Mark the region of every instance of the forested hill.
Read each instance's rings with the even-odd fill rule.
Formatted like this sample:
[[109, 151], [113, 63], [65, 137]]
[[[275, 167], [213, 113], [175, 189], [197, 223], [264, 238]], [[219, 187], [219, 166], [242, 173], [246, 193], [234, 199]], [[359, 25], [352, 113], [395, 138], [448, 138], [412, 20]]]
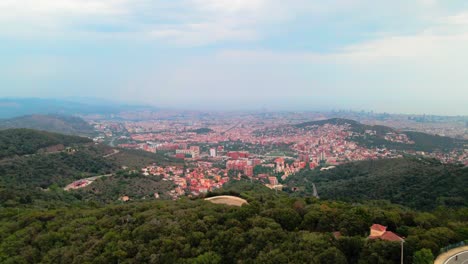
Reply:
[[297, 186], [300, 191], [294, 195], [312, 195], [312, 183], [315, 183], [321, 198], [328, 199], [336, 199], [348, 201], [378, 200], [382, 199], [418, 209], [431, 209], [440, 205], [457, 207], [468, 206], [468, 167], [444, 164], [432, 159], [404, 158], [400, 159], [371, 160], [344, 164], [328, 171], [312, 170], [306, 170], [287, 178], [287, 185], [292, 188]]
[[379, 135], [384, 135], [387, 133], [391, 132], [395, 132], [395, 130], [389, 127], [377, 125], [373, 126], [369, 125], [366, 125], [354, 120], [339, 118], [333, 118], [331, 119], [323, 120], [306, 122], [294, 125], [296, 126], [294, 127], [301, 128], [306, 128], [312, 126], [321, 126], [326, 124], [339, 125], [350, 125], [352, 131], [360, 133], [364, 133], [367, 130], [374, 130]]
[[[388, 230], [405, 237], [404, 262], [408, 264], [415, 263], [413, 256], [422, 254], [422, 249], [426, 249], [425, 256], [429, 263], [442, 247], [460, 241], [468, 239], [466, 210], [440, 209], [432, 213], [423, 213], [382, 202], [367, 202], [363, 204], [353, 204], [304, 198], [292, 198], [263, 189], [242, 190], [242, 186], [232, 186], [231, 190], [238, 191], [250, 203], [241, 207], [212, 204], [202, 199], [170, 201], [132, 201], [127, 203], [102, 206], [92, 205], [81, 205], [77, 207], [64, 207], [51, 210], [6, 208], [0, 211], [0, 263], [199, 263], [216, 264], [253, 263], [280, 264], [284, 263], [339, 264], [352, 264], [371, 263], [394, 264], [400, 263], [400, 243], [368, 239], [369, 227], [375, 223], [387, 226]], [[340, 231], [340, 236], [335, 238], [331, 232]]]
[[[177, 163], [178, 161], [163, 155], [134, 150], [114, 149], [104, 145], [88, 144], [93, 142], [89, 139], [78, 137], [25, 129], [10, 129], [0, 131], [0, 182], [0, 206], [43, 206], [46, 202], [48, 207], [52, 205], [82, 201], [113, 202], [123, 195], [129, 195], [137, 199], [152, 195], [157, 191], [164, 194], [171, 189], [172, 185], [157, 177], [145, 177], [137, 172], [143, 167], [155, 163], [163, 165]], [[110, 177], [106, 177], [79, 191], [64, 192], [62, 188], [76, 180], [103, 175], [113, 175]], [[66, 145], [72, 148], [66, 149]], [[49, 151], [43, 151], [45, 147]], [[122, 171], [124, 167], [129, 169]]]
[[34, 154], [38, 152], [39, 150], [56, 145], [71, 146], [69, 145], [88, 143], [93, 142], [90, 139], [82, 137], [65, 135], [28, 129], [7, 129], [5, 130], [0, 130], [0, 159], [11, 156], [19, 155]]
[[46, 131], [72, 135], [87, 136], [91, 136], [95, 134], [94, 128], [90, 125], [84, 120], [78, 117], [61, 115], [26, 115], [28, 116], [14, 117], [16, 118], [6, 119], [0, 120], [0, 129], [19, 128], [25, 128]]
[[[464, 140], [419, 132], [409, 131], [398, 131], [386, 126], [377, 125], [373, 126], [363, 124], [353, 120], [338, 118], [334, 118], [332, 119], [306, 122], [294, 125], [295, 128], [304, 129], [309, 129], [315, 126], [321, 126], [326, 124], [337, 125], [350, 125], [350, 130], [356, 133], [354, 136], [349, 139], [354, 141], [364, 146], [372, 148], [379, 147], [386, 147], [391, 149], [415, 151], [426, 151], [430, 152], [435, 151], [450, 151], [454, 149], [458, 149], [463, 148], [468, 145], [468, 141]], [[388, 141], [384, 138], [387, 133], [394, 133], [405, 134], [415, 144], [407, 144]], [[366, 134], [366, 131], [375, 131], [375, 135]]]

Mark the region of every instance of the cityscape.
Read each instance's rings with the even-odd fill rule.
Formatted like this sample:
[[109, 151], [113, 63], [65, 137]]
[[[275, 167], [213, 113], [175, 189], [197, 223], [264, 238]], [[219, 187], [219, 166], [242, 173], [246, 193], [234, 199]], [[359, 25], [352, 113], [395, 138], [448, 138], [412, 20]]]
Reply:
[[[306, 121], [309, 116], [315, 116], [319, 121], [323, 121], [324, 116], [308, 113], [303, 114], [285, 113], [251, 114], [245, 113], [241, 118], [222, 115], [211, 117], [205, 115], [174, 117], [163, 116], [161, 120], [135, 121], [128, 120], [121, 122], [103, 120], [91, 122], [101, 135], [93, 139], [97, 142], [107, 141], [119, 148], [136, 149], [156, 153], [160, 153], [179, 160], [185, 165], [177, 166], [164, 166], [160, 164], [150, 164], [140, 169], [145, 176], [162, 176], [164, 181], [173, 181], [175, 188], [167, 192], [174, 200], [184, 195], [197, 196], [220, 188], [231, 179], [239, 180], [243, 177], [261, 182], [269, 188], [281, 190], [285, 187], [291, 189], [296, 187], [283, 185], [288, 176], [304, 170], [329, 170], [338, 165], [355, 161], [400, 158], [409, 155], [433, 158], [445, 163], [468, 165], [468, 149], [462, 148], [445, 151], [438, 150], [430, 152], [411, 150], [401, 150], [390, 147], [367, 147], [355, 142], [355, 138], [375, 136], [377, 132], [370, 127], [361, 133], [354, 132], [350, 124], [339, 125], [327, 123], [297, 128], [298, 122]], [[387, 142], [403, 144], [411, 146], [415, 144], [404, 132], [386, 132], [383, 138]], [[457, 132], [466, 137], [466, 127]], [[78, 180], [75, 188], [86, 187]], [[154, 197], [159, 199], [160, 193], [154, 193]], [[154, 118], [158, 118], [158, 113], [154, 113]]]
[[468, 264], [468, 19], [468, 1], [420, 0], [377, 1], [373, 0], [45, 0], [0, 0], [0, 264], [417, 264]]

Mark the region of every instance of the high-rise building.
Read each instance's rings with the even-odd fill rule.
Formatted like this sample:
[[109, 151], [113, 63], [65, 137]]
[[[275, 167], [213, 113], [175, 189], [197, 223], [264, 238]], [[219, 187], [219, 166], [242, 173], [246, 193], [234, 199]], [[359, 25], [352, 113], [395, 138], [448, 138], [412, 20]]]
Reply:
[[248, 165], [246, 166], [245, 166], [244, 170], [244, 174], [249, 177], [252, 177], [253, 175], [253, 166], [249, 165]]
[[192, 158], [196, 159], [200, 157], [200, 147], [198, 146], [190, 146], [190, 150], [192, 155]]
[[216, 157], [217, 156], [216, 149], [214, 148], [210, 148], [210, 156], [212, 157]]

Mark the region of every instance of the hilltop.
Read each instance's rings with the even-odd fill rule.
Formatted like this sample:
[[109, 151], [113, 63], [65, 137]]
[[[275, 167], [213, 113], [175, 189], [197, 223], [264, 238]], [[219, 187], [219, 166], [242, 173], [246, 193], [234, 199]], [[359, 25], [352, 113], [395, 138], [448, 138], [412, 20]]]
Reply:
[[384, 135], [387, 133], [396, 132], [395, 130], [389, 127], [376, 125], [377, 126], [373, 126], [362, 124], [357, 121], [349, 119], [337, 118], [333, 118], [331, 119], [314, 121], [306, 122], [294, 125], [295, 127], [300, 128], [305, 128], [313, 126], [321, 126], [326, 124], [337, 125], [350, 125], [352, 131], [359, 133], [363, 133], [367, 130], [372, 130], [376, 131], [377, 135]]
[[[316, 126], [322, 126], [326, 124], [335, 125], [348, 125], [351, 131], [356, 134], [348, 139], [370, 148], [380, 148], [385, 147], [398, 150], [421, 151], [426, 151], [430, 152], [435, 151], [450, 151], [459, 148], [463, 148], [468, 142], [467, 140], [456, 139], [447, 137], [412, 131], [399, 131], [386, 126], [376, 125], [373, 126], [360, 123], [354, 120], [339, 118], [333, 118], [331, 119], [307, 122], [294, 125], [293, 127], [300, 129], [312, 129]], [[386, 140], [385, 137], [388, 133], [406, 135], [409, 140], [413, 142], [412, 144], [407, 144]]]
[[46, 148], [56, 147], [56, 150], [60, 150], [65, 147], [77, 144], [92, 143], [91, 139], [76, 136], [72, 136], [49, 132], [26, 129], [8, 129], [4, 130], [0, 130], [0, 159], [7, 157], [18, 155], [19, 156], [30, 154], [34, 154], [41, 150], [47, 152]]
[[333, 169], [325, 171], [315, 170], [306, 170], [287, 178], [287, 185], [291, 188], [295, 187], [301, 190], [293, 195], [311, 195], [313, 191], [312, 183], [316, 184], [320, 197], [326, 199], [337, 199], [347, 201], [386, 200], [421, 210], [434, 208], [440, 205], [458, 207], [468, 206], [468, 195], [466, 191], [468, 184], [468, 167], [441, 163], [432, 159], [408, 157], [399, 159], [367, 160], [340, 165]]
[[94, 128], [90, 125], [84, 120], [78, 117], [61, 115], [28, 115], [24, 116], [8, 119], [0, 120], [0, 129], [19, 128], [25, 128], [53, 132], [70, 135], [89, 136], [95, 135]]
[[[46, 202], [67, 202], [83, 200], [114, 201], [121, 195], [133, 193], [136, 198], [154, 194], [148, 188], [153, 187], [158, 188], [164, 193], [171, 185], [161, 183], [161, 179], [144, 177], [139, 172], [140, 168], [154, 163], [163, 164], [177, 162], [170, 158], [160, 154], [149, 153], [141, 151], [117, 149], [98, 144], [93, 144], [90, 139], [79, 137], [26, 129], [10, 129], [0, 131], [0, 158], [0, 205], [37, 204]], [[77, 180], [100, 175], [114, 175], [111, 177], [100, 180], [98, 184], [87, 187], [83, 190], [66, 192], [62, 190], [65, 186]]]

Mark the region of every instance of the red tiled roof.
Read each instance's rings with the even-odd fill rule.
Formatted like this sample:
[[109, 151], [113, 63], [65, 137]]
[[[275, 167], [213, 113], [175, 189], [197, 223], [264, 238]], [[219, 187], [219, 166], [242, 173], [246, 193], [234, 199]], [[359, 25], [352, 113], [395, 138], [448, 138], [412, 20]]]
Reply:
[[335, 232], [333, 232], [333, 236], [337, 239], [339, 239], [341, 236], [341, 232], [337, 231]]
[[379, 231], [386, 231], [386, 228], [388, 227], [384, 226], [383, 226], [379, 224], [373, 224], [371, 227], [371, 229]]
[[275, 159], [275, 163], [280, 163], [284, 162], [284, 159], [280, 157], [280, 158]]
[[403, 238], [402, 238], [396, 234], [390, 231], [388, 231], [384, 233], [380, 238], [384, 240], [391, 241], [403, 241]]

